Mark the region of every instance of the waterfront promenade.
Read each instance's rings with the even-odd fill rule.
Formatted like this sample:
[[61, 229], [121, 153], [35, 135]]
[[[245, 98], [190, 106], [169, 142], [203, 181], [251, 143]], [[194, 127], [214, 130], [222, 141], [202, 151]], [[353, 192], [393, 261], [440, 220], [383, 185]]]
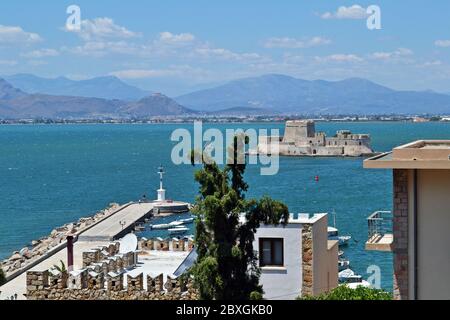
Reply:
[[[74, 268], [78, 269], [82, 268], [82, 252], [89, 250], [95, 247], [108, 244], [112, 240], [118, 239], [124, 235], [134, 229], [136, 223], [142, 221], [151, 215], [154, 205], [151, 203], [130, 203], [121, 207], [115, 212], [104, 219], [99, 221], [89, 228], [79, 233], [74, 244]], [[4, 300], [17, 294], [17, 300], [23, 300], [27, 298], [23, 295], [26, 293], [26, 271], [40, 271], [48, 269], [54, 265], [59, 265], [62, 260], [67, 266], [67, 251], [65, 247], [63, 249], [52, 254], [48, 253], [43, 260], [30, 268], [21, 270], [17, 276], [0, 288], [0, 300]]]

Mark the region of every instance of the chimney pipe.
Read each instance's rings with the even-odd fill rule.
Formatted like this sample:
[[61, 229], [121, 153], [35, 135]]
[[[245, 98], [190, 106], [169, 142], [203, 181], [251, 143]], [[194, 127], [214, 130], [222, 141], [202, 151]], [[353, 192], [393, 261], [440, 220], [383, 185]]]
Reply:
[[70, 271], [68, 272], [73, 271], [73, 237], [72, 235], [68, 235], [67, 238], [67, 270]]

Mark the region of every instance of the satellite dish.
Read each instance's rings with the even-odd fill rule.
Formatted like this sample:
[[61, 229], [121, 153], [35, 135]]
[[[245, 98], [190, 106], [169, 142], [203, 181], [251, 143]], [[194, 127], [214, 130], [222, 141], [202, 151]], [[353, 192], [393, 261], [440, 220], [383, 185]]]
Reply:
[[29, 249], [26, 247], [22, 249], [19, 251], [19, 253], [22, 257], [23, 256], [27, 253], [28, 253]]
[[137, 236], [131, 233], [129, 234], [128, 234], [119, 241], [120, 242], [119, 253], [124, 254], [130, 252], [136, 251], [138, 243], [138, 241]]

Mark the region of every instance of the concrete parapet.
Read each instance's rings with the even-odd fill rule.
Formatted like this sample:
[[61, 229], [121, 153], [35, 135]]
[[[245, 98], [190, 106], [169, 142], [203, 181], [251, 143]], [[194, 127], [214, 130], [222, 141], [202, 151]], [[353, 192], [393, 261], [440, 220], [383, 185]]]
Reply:
[[160, 292], [164, 290], [164, 285], [163, 274], [160, 274], [159, 276], [153, 277], [149, 275], [147, 275], [147, 291], [150, 292], [156, 292], [154, 291]]
[[107, 278], [107, 289], [110, 291], [118, 291], [123, 290], [123, 273], [121, 272], [117, 273], [113, 272], [109, 272]]
[[89, 271], [88, 274], [88, 289], [92, 290], [96, 290], [103, 289], [104, 287], [104, 278], [103, 273], [97, 273], [93, 271]]
[[136, 277], [135, 275], [134, 277], [128, 274], [127, 277], [127, 290], [130, 291], [139, 291], [144, 290], [144, 278], [143, 273], [139, 273]]
[[87, 288], [88, 284], [88, 271], [87, 269], [83, 269], [81, 270], [75, 271], [71, 271], [69, 274], [67, 285], [69, 289], [82, 289]]

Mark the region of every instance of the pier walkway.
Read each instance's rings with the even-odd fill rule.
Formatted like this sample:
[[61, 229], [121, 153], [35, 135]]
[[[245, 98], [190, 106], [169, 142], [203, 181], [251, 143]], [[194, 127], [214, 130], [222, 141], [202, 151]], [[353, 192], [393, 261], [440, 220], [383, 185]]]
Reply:
[[[95, 224], [85, 231], [80, 233], [74, 244], [74, 265], [75, 269], [82, 267], [82, 252], [86, 251], [98, 246], [106, 245], [111, 241], [122, 237], [133, 230], [137, 222], [141, 222], [152, 214], [154, 203], [131, 203], [123, 206], [109, 216]], [[6, 299], [17, 294], [17, 300], [24, 300], [26, 291], [26, 271], [40, 271], [48, 269], [54, 265], [59, 265], [60, 261], [67, 262], [67, 250], [65, 248], [55, 253], [49, 253], [45, 259], [29, 269], [26, 268], [14, 278], [0, 288], [0, 300]]]
[[111, 241], [121, 237], [132, 230], [137, 222], [143, 222], [143, 220], [151, 215], [153, 210], [154, 204], [152, 203], [132, 203], [107, 218], [86, 231], [79, 235], [78, 241]]

